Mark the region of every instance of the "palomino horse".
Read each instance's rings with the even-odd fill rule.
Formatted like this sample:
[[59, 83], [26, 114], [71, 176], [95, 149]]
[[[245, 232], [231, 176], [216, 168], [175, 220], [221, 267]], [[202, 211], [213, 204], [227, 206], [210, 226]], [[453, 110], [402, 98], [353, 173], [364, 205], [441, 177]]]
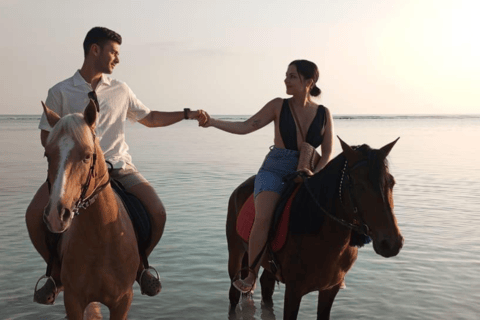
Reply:
[[64, 301], [68, 320], [82, 319], [86, 306], [92, 302], [100, 302], [110, 309], [110, 319], [126, 319], [133, 297], [133, 286], [140, 261], [135, 232], [130, 219], [123, 205], [110, 186], [107, 166], [94, 130], [97, 113], [94, 103], [90, 101], [83, 114], [71, 114], [61, 118], [42, 103], [49, 123], [53, 128], [49, 135], [45, 148], [45, 155], [48, 160], [48, 178], [50, 189], [50, 199], [44, 211], [44, 220], [49, 230], [54, 233], [63, 233], [57, 250], [63, 263], [60, 276], [64, 287]]
[[[268, 307], [273, 305], [272, 297], [276, 280], [285, 283], [284, 319], [296, 319], [302, 296], [310, 292], [318, 291], [317, 319], [329, 319], [331, 307], [348, 271], [353, 265], [357, 257], [357, 247], [351, 245], [351, 241], [360, 234], [368, 235], [372, 239], [375, 252], [384, 257], [391, 257], [398, 254], [403, 245], [403, 240], [393, 212], [393, 194], [394, 178], [389, 172], [386, 158], [396, 142], [391, 143], [378, 150], [372, 150], [368, 145], [352, 148], [340, 139], [343, 152], [330, 162], [322, 171], [307, 179], [297, 193], [296, 200], [300, 197], [302, 209], [295, 212], [295, 208], [292, 204], [292, 215], [309, 213], [306, 215], [322, 215], [323, 223], [315, 233], [301, 234], [288, 232], [285, 244], [277, 253], [265, 254], [261, 262], [264, 271], [260, 279], [263, 303]], [[236, 232], [237, 215], [248, 197], [252, 194], [254, 176], [239, 186], [230, 197], [226, 227], [229, 255], [229, 275], [232, 280], [237, 276], [247, 260], [246, 244]], [[241, 293], [232, 286], [230, 288], [230, 313], [234, 315]], [[278, 264], [277, 273], [268, 262], [273, 258]]]

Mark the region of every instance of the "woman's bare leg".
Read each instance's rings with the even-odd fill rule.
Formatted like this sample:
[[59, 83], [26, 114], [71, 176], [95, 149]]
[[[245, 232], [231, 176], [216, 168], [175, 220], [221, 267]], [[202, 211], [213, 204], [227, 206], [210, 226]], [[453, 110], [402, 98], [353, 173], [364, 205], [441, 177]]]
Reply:
[[[267, 240], [274, 211], [279, 200], [280, 200], [280, 196], [278, 193], [270, 191], [263, 191], [256, 196], [255, 201], [255, 218], [249, 240], [249, 266], [251, 266], [263, 248]], [[236, 281], [235, 284], [243, 291], [249, 291], [253, 286], [260, 267], [261, 258], [253, 269], [255, 273], [254, 274], [250, 272], [247, 277], [242, 281]]]

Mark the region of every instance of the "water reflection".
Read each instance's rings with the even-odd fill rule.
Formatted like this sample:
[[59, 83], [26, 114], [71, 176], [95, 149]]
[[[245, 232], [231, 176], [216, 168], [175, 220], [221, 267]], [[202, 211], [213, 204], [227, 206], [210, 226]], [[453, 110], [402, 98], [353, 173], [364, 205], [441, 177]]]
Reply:
[[[242, 295], [241, 299], [234, 313], [229, 315], [228, 319], [231, 320], [276, 320], [273, 305], [268, 305], [261, 302], [260, 318], [258, 318], [257, 307], [255, 306], [255, 302], [252, 294], [247, 295]], [[254, 316], [257, 314], [257, 317]]]

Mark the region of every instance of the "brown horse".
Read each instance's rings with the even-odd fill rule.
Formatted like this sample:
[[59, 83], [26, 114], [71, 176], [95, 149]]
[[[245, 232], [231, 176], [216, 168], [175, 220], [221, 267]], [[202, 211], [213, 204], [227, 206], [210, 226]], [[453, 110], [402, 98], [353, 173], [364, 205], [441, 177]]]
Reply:
[[[366, 145], [352, 148], [340, 139], [343, 152], [334, 159], [320, 172], [305, 181], [299, 190], [294, 201], [298, 200], [297, 210], [292, 204], [292, 216], [300, 214], [320, 218], [323, 222], [316, 232], [305, 234], [288, 232], [286, 242], [282, 249], [275, 253], [265, 254], [261, 262], [264, 270], [260, 279], [262, 298], [265, 305], [271, 308], [275, 281], [285, 282], [284, 319], [296, 319], [302, 297], [309, 292], [318, 291], [317, 319], [329, 319], [332, 305], [348, 271], [353, 265], [357, 257], [357, 247], [352, 245], [361, 233], [372, 238], [375, 252], [383, 257], [391, 257], [398, 254], [403, 245], [403, 238], [398, 227], [393, 211], [393, 194], [394, 178], [389, 172], [386, 158], [398, 139], [378, 150], [374, 150]], [[237, 216], [244, 203], [252, 193], [254, 177], [251, 177], [237, 188], [230, 197], [226, 228], [229, 253], [228, 272], [232, 280], [246, 267], [247, 255], [247, 245], [236, 232]], [[234, 315], [241, 293], [231, 285], [229, 294], [230, 302], [230, 313]], [[276, 271], [268, 261], [275, 260], [278, 267]]]
[[60, 277], [64, 287], [64, 301], [68, 320], [82, 319], [86, 307], [92, 302], [100, 302], [110, 309], [110, 319], [126, 319], [133, 297], [133, 287], [140, 259], [134, 229], [125, 208], [110, 186], [108, 170], [98, 140], [95, 135], [95, 124], [97, 113], [94, 103], [90, 101], [83, 114], [71, 114], [61, 118], [42, 103], [49, 123], [53, 128], [49, 135], [45, 148], [45, 155], [48, 160], [48, 179], [50, 190], [49, 201], [44, 211], [44, 220], [49, 230], [54, 233], [63, 233], [58, 248], [62, 265]]

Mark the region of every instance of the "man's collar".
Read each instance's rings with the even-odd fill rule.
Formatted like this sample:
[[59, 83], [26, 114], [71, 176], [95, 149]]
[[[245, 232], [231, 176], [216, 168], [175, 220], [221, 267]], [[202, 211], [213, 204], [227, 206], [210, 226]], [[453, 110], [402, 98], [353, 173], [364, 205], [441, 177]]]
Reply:
[[88, 84], [82, 76], [81, 77], [80, 70], [77, 70], [73, 77], [73, 82], [74, 86], [79, 86], [84, 84]]
[[[73, 77], [74, 86], [79, 86], [85, 84], [91, 85], [88, 83], [87, 83], [80, 73], [80, 70], [77, 70]], [[104, 74], [102, 74], [102, 76], [97, 86], [98, 88], [98, 85], [103, 84], [110, 86], [111, 84], [111, 79], [107, 76]]]
[[109, 86], [111, 85], [111, 81], [110, 77], [109, 77], [104, 74], [102, 74], [102, 78], [99, 82], [100, 85], [102, 83]]

